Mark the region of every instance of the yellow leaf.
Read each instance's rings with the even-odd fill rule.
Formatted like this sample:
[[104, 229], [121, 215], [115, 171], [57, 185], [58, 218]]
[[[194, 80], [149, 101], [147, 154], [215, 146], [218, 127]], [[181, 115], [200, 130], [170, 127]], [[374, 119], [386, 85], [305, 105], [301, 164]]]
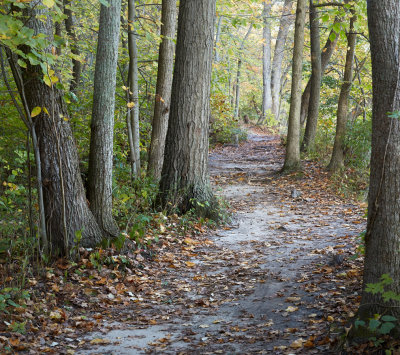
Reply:
[[44, 75], [43, 79], [45, 83], [47, 86], [52, 87], [52, 83], [49, 77], [47, 76], [49, 75]]
[[298, 307], [289, 306], [286, 310], [286, 312], [294, 312], [298, 310]]
[[134, 102], [128, 102], [127, 105], [128, 108], [133, 108], [135, 106]]
[[44, 107], [42, 108], [44, 112], [48, 115], [49, 115], [49, 113], [46, 107]]
[[187, 261], [186, 263], [187, 267], [194, 267], [196, 264], [192, 262]]
[[53, 7], [55, 5], [55, 1], [53, 0], [44, 0], [42, 1], [45, 6], [49, 8]]
[[40, 114], [42, 110], [40, 107], [34, 107], [31, 113], [31, 116], [32, 118]]
[[122, 89], [126, 91], [129, 89], [125, 86], [122, 86]]

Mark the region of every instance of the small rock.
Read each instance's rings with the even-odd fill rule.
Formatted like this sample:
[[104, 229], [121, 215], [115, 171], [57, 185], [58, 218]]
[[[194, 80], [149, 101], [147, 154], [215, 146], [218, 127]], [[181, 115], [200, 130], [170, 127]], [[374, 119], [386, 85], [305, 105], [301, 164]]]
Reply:
[[301, 195], [301, 191], [299, 191], [295, 189], [294, 189], [292, 190], [291, 191], [291, 197], [294, 198], [299, 198]]

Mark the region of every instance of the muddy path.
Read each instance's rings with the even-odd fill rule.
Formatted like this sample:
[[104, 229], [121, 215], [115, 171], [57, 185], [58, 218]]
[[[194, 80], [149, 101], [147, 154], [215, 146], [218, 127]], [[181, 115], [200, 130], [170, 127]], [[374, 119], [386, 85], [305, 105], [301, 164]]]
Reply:
[[[336, 353], [337, 337], [339, 331], [356, 309], [360, 294], [360, 263], [356, 253], [357, 237], [365, 227], [362, 208], [334, 194], [330, 188], [330, 180], [319, 167], [309, 162], [305, 165], [303, 173], [283, 177], [277, 174], [283, 162], [283, 151], [278, 137], [252, 129], [247, 142], [237, 146], [226, 146], [215, 149], [210, 156], [210, 175], [217, 194], [226, 198], [234, 212], [231, 224], [210, 234], [201, 236], [201, 240], [188, 239], [182, 247], [187, 257], [184, 265], [166, 268], [160, 281], [165, 290], [140, 302], [146, 302], [145, 307], [123, 311], [111, 322], [104, 321], [100, 331], [82, 338], [76, 353], [83, 354], [219, 354], [243, 354]], [[173, 255], [170, 262], [174, 265]]]

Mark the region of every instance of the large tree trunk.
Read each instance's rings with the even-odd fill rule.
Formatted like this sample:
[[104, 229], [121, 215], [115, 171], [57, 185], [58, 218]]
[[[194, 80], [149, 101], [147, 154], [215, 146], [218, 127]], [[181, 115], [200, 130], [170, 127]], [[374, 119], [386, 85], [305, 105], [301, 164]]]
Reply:
[[119, 229], [114, 220], [112, 214], [112, 182], [113, 160], [113, 143], [115, 96], [116, 78], [120, 24], [120, 20], [121, 0], [111, 0], [109, 8], [101, 4], [98, 41], [94, 82], [94, 95], [91, 128], [91, 132], [88, 179], [90, 207], [99, 225], [102, 229], [104, 234], [113, 237], [118, 236]]
[[350, 20], [350, 26], [349, 31], [347, 34], [347, 49], [344, 73], [343, 81], [340, 92], [338, 103], [336, 130], [333, 150], [330, 162], [327, 168], [331, 171], [336, 171], [344, 166], [344, 147], [343, 145], [346, 131], [346, 127], [348, 115], [348, 106], [349, 96], [352, 84], [353, 76], [353, 66], [357, 35], [354, 31], [354, 23], [356, 19], [356, 16], [352, 10], [352, 16]]
[[245, 44], [253, 28], [253, 24], [251, 23], [246, 34], [241, 43], [239, 50], [239, 56], [236, 75], [236, 80], [234, 90], [235, 88], [235, 101], [234, 114], [234, 118], [237, 119], [239, 118], [240, 102], [240, 77], [241, 79], [242, 56]]
[[[27, 68], [20, 68], [22, 75], [23, 91], [20, 95], [25, 95], [30, 112], [36, 107], [42, 107], [41, 113], [34, 118], [35, 128], [39, 144], [42, 171], [44, 203], [46, 212], [46, 224], [48, 236], [53, 255], [68, 255], [78, 232], [82, 235], [80, 245], [87, 247], [94, 247], [101, 239], [102, 233], [88, 205], [79, 169], [79, 160], [68, 119], [68, 115], [63, 103], [62, 94], [55, 86], [49, 86], [44, 83], [42, 70], [40, 66], [33, 66], [28, 63]], [[44, 34], [52, 40], [52, 22], [47, 9], [40, 1], [32, 1], [28, 10], [27, 26], [34, 29], [36, 35]], [[23, 50], [28, 53], [30, 48], [24, 46]], [[40, 20], [35, 17], [40, 15]]]
[[313, 147], [317, 128], [319, 110], [321, 78], [322, 74], [321, 67], [320, 44], [319, 25], [319, 20], [316, 8], [312, 5], [314, 1], [310, 0], [310, 8], [309, 12], [310, 20], [311, 53], [312, 74], [310, 80], [311, 87], [310, 90], [310, 97], [309, 102], [308, 117], [302, 146], [302, 150], [306, 151]]
[[293, 4], [293, 0], [285, 0], [283, 7], [278, 34], [276, 39], [274, 53], [271, 70], [271, 85], [272, 107], [272, 111], [277, 121], [279, 118], [280, 94], [282, 71], [282, 64], [284, 56], [286, 39], [290, 28], [290, 24], [292, 20], [292, 16], [289, 16]]
[[[74, 28], [73, 18], [73, 14], [71, 8], [71, 0], [63, 0], [64, 9], [64, 13], [66, 17], [64, 21], [66, 30], [68, 35], [71, 42], [70, 46], [72, 55], [79, 56], [80, 54], [77, 41], [78, 41]], [[72, 74], [72, 79], [70, 85], [70, 91], [75, 94], [79, 84], [82, 68], [82, 63], [73, 57], [72, 61], [73, 65]]]
[[263, 86], [262, 109], [262, 122], [259, 123], [265, 123], [267, 119], [267, 115], [271, 113], [272, 106], [271, 85], [271, 33], [270, 22], [269, 17], [272, 5], [272, 1], [268, 2], [264, 2], [263, 13], [263, 77]]
[[158, 180], [160, 180], [165, 146], [165, 140], [167, 131], [170, 103], [173, 68], [174, 48], [174, 42], [176, 27], [176, 0], [163, 0], [162, 4], [161, 33], [162, 40], [159, 48], [158, 71], [155, 100], [154, 115], [152, 125], [152, 134], [149, 154], [148, 169], [148, 174], [152, 175]]
[[306, 8], [306, 0], [298, 0], [297, 5], [295, 26], [294, 45], [293, 55], [292, 74], [291, 97], [291, 101], [288, 122], [288, 129], [285, 160], [283, 170], [286, 171], [292, 171], [300, 168], [300, 116], [301, 94], [302, 68], [302, 64], [304, 41], [304, 32]]
[[[333, 41], [330, 40], [331, 35], [335, 31], [331, 30], [325, 45], [321, 53], [321, 78], [325, 71], [331, 57], [336, 47], [339, 36], [337, 33]], [[307, 117], [310, 96], [311, 84], [311, 78], [310, 78], [303, 92], [301, 102], [301, 112], [300, 119], [301, 125], [303, 125]], [[335, 18], [334, 24], [340, 22], [340, 18]]]
[[[400, 210], [399, 198], [400, 194], [399, 178], [400, 174], [400, 121], [397, 116], [400, 109], [400, 2], [396, 0], [383, 1], [379, 0], [369, 0], [368, 5], [368, 17], [372, 62], [372, 76], [373, 98], [371, 167], [368, 206], [368, 219], [365, 243], [366, 248], [363, 279], [363, 291], [359, 314], [363, 318], [373, 318], [374, 314], [400, 316], [400, 302], [392, 300], [385, 302], [382, 298], [382, 293], [373, 294], [365, 291], [365, 287], [369, 284], [378, 283], [383, 275], [389, 275], [394, 281], [385, 286], [385, 291], [391, 291], [396, 295], [400, 295], [400, 226], [399, 222]], [[394, 117], [390, 117], [389, 113], [397, 113]]]
[[131, 131], [129, 135], [133, 141], [130, 141], [131, 151], [131, 157], [130, 155], [133, 176], [140, 178], [141, 165], [140, 158], [140, 136], [139, 113], [139, 98], [138, 75], [138, 52], [136, 38], [136, 34], [134, 29], [134, 25], [136, 18], [135, 0], [128, 0], [128, 37], [129, 59], [128, 86], [129, 86], [128, 99], [129, 103], [128, 108], [128, 118], [129, 122], [128, 127]]
[[210, 92], [215, 6], [216, 0], [180, 0], [176, 54], [172, 91], [171, 106], [162, 176], [160, 184], [160, 198], [163, 206], [176, 208], [183, 213], [193, 207], [198, 208], [206, 215], [210, 213], [209, 205], [213, 198], [209, 183], [207, 170], [208, 158], [208, 133], [210, 106], [209, 102]]

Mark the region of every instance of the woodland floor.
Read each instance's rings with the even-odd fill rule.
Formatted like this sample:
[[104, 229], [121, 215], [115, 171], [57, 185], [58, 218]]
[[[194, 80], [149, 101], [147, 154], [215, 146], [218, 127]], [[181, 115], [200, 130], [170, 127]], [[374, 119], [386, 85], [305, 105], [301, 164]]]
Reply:
[[[303, 173], [279, 176], [279, 170], [283, 164], [284, 150], [278, 137], [253, 127], [249, 132], [249, 140], [237, 146], [216, 147], [210, 155], [210, 173], [217, 193], [228, 200], [234, 216], [231, 225], [215, 230], [206, 230], [199, 223], [184, 231], [181, 237], [173, 234], [179, 221], [170, 220], [158, 225], [161, 236], [150, 251], [136, 252], [125, 257], [112, 256], [113, 266], [94, 268], [90, 259], [82, 261], [86, 268], [76, 275], [76, 266], [59, 264], [45, 280], [31, 280], [42, 296], [47, 306], [47, 315], [33, 322], [24, 336], [0, 331], [0, 340], [18, 350], [34, 353], [107, 354], [336, 354], [339, 336], [357, 308], [360, 297], [361, 261], [357, 253], [358, 237], [365, 227], [364, 206], [342, 198], [335, 193], [326, 172], [315, 163], [305, 161]], [[64, 277], [65, 269], [73, 276]]]

